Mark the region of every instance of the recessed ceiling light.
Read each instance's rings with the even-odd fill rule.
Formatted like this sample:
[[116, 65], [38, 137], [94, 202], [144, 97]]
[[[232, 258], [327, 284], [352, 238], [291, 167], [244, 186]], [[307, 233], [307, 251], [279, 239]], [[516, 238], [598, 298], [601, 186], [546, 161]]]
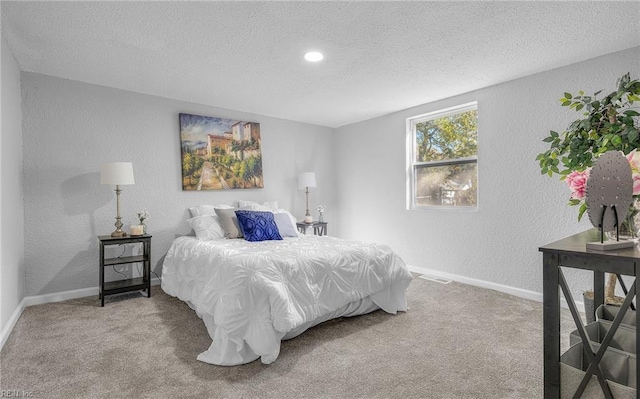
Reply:
[[313, 52], [307, 52], [304, 56], [305, 59], [310, 62], [317, 62], [322, 60], [323, 58], [323, 54], [319, 52], [311, 51]]

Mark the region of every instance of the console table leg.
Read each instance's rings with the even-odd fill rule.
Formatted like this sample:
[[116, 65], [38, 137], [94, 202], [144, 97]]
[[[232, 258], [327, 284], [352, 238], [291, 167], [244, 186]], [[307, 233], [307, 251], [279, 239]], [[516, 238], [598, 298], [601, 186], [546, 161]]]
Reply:
[[[638, 265], [637, 261], [634, 265], [636, 272], [634, 283], [636, 287], [636, 305], [638, 305], [638, 298], [640, 298], [640, 284], [638, 284]], [[640, 309], [636, 309], [636, 346], [640, 341]], [[636, 377], [636, 381], [640, 381], [640, 367], [636, 364]], [[636, 347], [636, 363], [638, 358], [640, 354], [640, 348]], [[640, 394], [640, 389], [636, 388], [636, 399]]]
[[544, 370], [544, 399], [556, 399], [560, 398], [560, 342], [559, 287], [559, 258], [557, 254], [549, 253], [543, 253], [543, 298]]
[[604, 288], [605, 286], [605, 273], [603, 272], [594, 271], [594, 286], [593, 284], [594, 290], [594, 311], [600, 306], [604, 304], [605, 298]]

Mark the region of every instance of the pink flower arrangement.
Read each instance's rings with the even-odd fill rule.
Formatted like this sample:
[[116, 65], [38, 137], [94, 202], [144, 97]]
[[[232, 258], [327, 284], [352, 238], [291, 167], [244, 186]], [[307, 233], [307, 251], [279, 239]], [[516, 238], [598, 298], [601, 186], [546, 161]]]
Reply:
[[581, 200], [585, 198], [586, 193], [587, 181], [589, 177], [590, 170], [588, 169], [582, 172], [576, 171], [571, 172], [565, 179], [569, 187], [572, 192], [571, 198], [574, 199]]
[[[587, 183], [589, 178], [590, 168], [588, 168], [584, 171], [574, 171], [568, 174], [565, 179], [572, 193], [570, 203], [572, 205], [576, 205], [585, 199]], [[626, 157], [630, 165], [632, 171], [633, 185], [633, 196], [640, 196], [640, 154], [635, 149], [625, 156]]]
[[640, 195], [640, 153], [638, 153], [636, 149], [635, 149], [625, 156], [630, 164], [632, 170], [633, 186], [633, 196]]

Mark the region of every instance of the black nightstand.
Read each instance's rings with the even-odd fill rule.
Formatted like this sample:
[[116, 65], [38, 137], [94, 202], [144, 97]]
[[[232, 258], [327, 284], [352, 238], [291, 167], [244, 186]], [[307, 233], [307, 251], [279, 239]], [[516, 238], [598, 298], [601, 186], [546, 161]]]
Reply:
[[[102, 308], [104, 305], [104, 299], [106, 295], [111, 295], [131, 291], [147, 289], [147, 297], [151, 297], [150, 258], [150, 253], [151, 235], [119, 237], [108, 236], [98, 236], [100, 247], [100, 255], [99, 262], [100, 266], [99, 277], [100, 280], [99, 293]], [[143, 262], [143, 277], [139, 277], [128, 279], [108, 282], [104, 283], [104, 267], [109, 266], [132, 263]], [[105, 258], [104, 248], [107, 246], [127, 244], [134, 244], [136, 243], [142, 243], [143, 251], [142, 255], [111, 258]]]
[[313, 227], [314, 234], [320, 236], [326, 235], [327, 233], [327, 222], [312, 222], [314, 223], [297, 222], [297, 227], [300, 232], [306, 235], [306, 231], [307, 227]]

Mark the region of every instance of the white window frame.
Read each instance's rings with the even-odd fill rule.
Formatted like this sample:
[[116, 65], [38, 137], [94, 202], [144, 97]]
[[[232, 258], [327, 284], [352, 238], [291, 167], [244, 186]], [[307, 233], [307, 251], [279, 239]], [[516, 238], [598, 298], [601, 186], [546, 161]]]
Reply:
[[458, 206], [436, 205], [420, 205], [416, 204], [415, 182], [416, 172], [417, 168], [421, 166], [443, 166], [455, 164], [475, 163], [478, 164], [478, 156], [450, 159], [440, 161], [416, 162], [416, 146], [417, 148], [415, 129], [415, 124], [473, 110], [478, 110], [478, 103], [475, 101], [460, 105], [423, 114], [407, 118], [406, 123], [407, 166], [406, 170], [407, 200], [407, 209], [412, 210], [439, 209], [444, 210], [477, 211], [479, 200], [479, 192], [477, 192], [478, 200], [475, 206]]

